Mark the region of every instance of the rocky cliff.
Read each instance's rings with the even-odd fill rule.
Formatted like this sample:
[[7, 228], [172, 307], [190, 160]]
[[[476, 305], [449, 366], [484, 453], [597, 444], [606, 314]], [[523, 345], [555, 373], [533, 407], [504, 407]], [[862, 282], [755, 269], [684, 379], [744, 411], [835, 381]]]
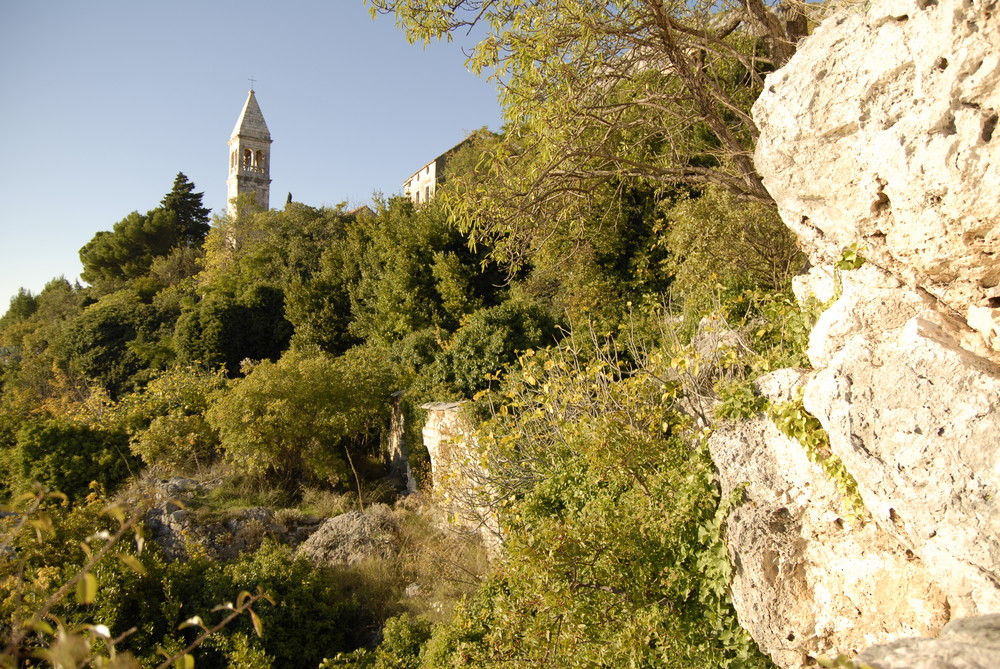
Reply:
[[[765, 651], [782, 667], [810, 666], [817, 653], [857, 653], [868, 646], [907, 636], [934, 636], [952, 618], [1000, 611], [1000, 405], [1000, 197], [1000, 134], [996, 130], [1000, 100], [1000, 6], [978, 0], [877, 0], [845, 10], [819, 26], [786, 67], [770, 75], [753, 114], [761, 132], [755, 162], [787, 225], [797, 234], [814, 268], [796, 286], [797, 294], [833, 301], [810, 335], [809, 356], [813, 369], [780, 372], [757, 381], [760, 393], [777, 402], [799, 395], [829, 436], [830, 448], [856, 482], [865, 511], [850, 514], [830, 479], [764, 417], [718, 430], [711, 444], [724, 494], [747, 482], [745, 501], [728, 519], [729, 548], [736, 568], [733, 595], [741, 620]], [[851, 272], [835, 268], [847, 249], [861, 253], [868, 262]]]

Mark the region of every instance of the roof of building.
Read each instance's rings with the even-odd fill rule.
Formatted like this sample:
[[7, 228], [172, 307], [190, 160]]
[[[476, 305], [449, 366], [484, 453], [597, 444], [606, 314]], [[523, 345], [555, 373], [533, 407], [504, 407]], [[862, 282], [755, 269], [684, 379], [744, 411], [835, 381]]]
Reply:
[[231, 137], [239, 136], [270, 141], [271, 137], [265, 121], [256, 99], [254, 90], [251, 89], [233, 131]]

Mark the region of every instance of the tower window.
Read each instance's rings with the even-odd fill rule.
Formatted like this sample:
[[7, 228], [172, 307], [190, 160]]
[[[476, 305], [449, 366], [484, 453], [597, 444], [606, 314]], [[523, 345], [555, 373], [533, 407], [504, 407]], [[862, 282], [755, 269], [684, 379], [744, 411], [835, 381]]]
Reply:
[[252, 153], [250, 149], [245, 149], [243, 152], [243, 162], [242, 167], [245, 169], [251, 167], [252, 161]]
[[255, 167], [262, 169], [264, 168], [264, 155], [262, 151], [258, 150], [255, 155], [255, 159], [254, 163]]

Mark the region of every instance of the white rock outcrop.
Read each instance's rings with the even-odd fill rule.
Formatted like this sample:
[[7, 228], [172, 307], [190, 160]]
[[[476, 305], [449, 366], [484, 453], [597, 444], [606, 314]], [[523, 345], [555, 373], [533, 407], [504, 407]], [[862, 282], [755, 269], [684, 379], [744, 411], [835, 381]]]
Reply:
[[452, 528], [478, 535], [491, 556], [498, 553], [502, 540], [498, 519], [493, 509], [493, 493], [489, 485], [485, 462], [477, 443], [472, 423], [462, 412], [463, 402], [436, 402], [420, 405], [427, 413], [427, 420], [422, 430], [423, 443], [430, 457], [433, 482], [431, 496], [437, 508], [444, 512]]
[[399, 525], [391, 509], [384, 504], [374, 504], [361, 511], [352, 511], [327, 519], [298, 549], [298, 553], [320, 566], [329, 567], [341, 565], [354, 565], [369, 559], [389, 559], [400, 551]]
[[[744, 504], [730, 514], [727, 537], [736, 568], [732, 595], [742, 623], [781, 667], [804, 667], [819, 653], [858, 653], [863, 647], [913, 635], [934, 636], [950, 618], [1000, 612], [1000, 235], [1000, 4], [977, 0], [877, 0], [845, 9], [804, 40], [787, 66], [769, 76], [753, 112], [761, 132], [754, 163], [815, 268], [796, 282], [796, 294], [833, 302], [811, 332], [808, 356], [814, 369], [761, 380], [760, 393], [775, 398], [800, 388], [806, 408], [829, 434], [830, 447], [854, 478], [870, 516], [849, 520], [838, 507], [836, 490], [796, 444], [786, 438], [764, 417], [719, 429], [710, 444], [724, 493], [746, 483]], [[869, 260], [858, 270], [833, 269], [843, 250], [854, 247]], [[880, 667], [953, 666], [912, 660], [911, 664], [874, 663]]]
[[[853, 518], [845, 508], [842, 494], [820, 467], [809, 460], [800, 444], [783, 435], [765, 416], [721, 427], [709, 438], [712, 457], [718, 467], [723, 498], [742, 487], [743, 501], [726, 517], [727, 542], [734, 567], [732, 594], [741, 622], [766, 653], [781, 667], [804, 667], [819, 653], [859, 652], [871, 644], [895, 637], [934, 634], [948, 619], [948, 602], [918, 557], [875, 523]], [[789, 401], [809, 375], [801, 370], [782, 370], [759, 379], [756, 385], [763, 395], [776, 402]]]
[[857, 659], [862, 663], [882, 669], [996, 669], [1000, 655], [1000, 613], [952, 621], [942, 630], [939, 638], [933, 639], [908, 638], [870, 648]]
[[996, 337], [995, 307], [1000, 306], [1000, 265], [996, 256], [1000, 233], [1000, 132], [997, 128], [1000, 95], [1000, 11], [993, 2], [974, 0], [878, 0], [854, 7], [825, 22], [803, 41], [790, 64], [770, 76], [752, 113], [761, 131], [755, 162], [769, 191], [777, 198], [783, 219], [800, 237], [814, 265], [828, 263], [853, 244], [864, 247], [864, 255], [911, 286], [920, 286], [989, 336]]

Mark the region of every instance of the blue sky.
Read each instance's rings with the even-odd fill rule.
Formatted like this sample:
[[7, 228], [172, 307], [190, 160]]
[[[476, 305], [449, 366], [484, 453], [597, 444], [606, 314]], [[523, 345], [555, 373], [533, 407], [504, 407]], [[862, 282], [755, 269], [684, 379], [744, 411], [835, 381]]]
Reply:
[[404, 179], [478, 127], [500, 128], [500, 112], [492, 84], [466, 71], [460, 42], [410, 46], [390, 15], [372, 21], [363, 0], [291, 0], [279, 3], [256, 0], [177, 0], [155, 3], [144, 0], [5, 0], [0, 9], [0, 314], [21, 286], [37, 294], [49, 279], [62, 275], [74, 281], [81, 270], [77, 251], [98, 231], [108, 229], [130, 212], [153, 209], [170, 189], [177, 171], [184, 172], [204, 194], [205, 205], [220, 213], [225, 209], [228, 140], [254, 76], [256, 95], [272, 135], [271, 206], [282, 206], [289, 191], [296, 200], [313, 206], [368, 203], [373, 193], [398, 194]]

